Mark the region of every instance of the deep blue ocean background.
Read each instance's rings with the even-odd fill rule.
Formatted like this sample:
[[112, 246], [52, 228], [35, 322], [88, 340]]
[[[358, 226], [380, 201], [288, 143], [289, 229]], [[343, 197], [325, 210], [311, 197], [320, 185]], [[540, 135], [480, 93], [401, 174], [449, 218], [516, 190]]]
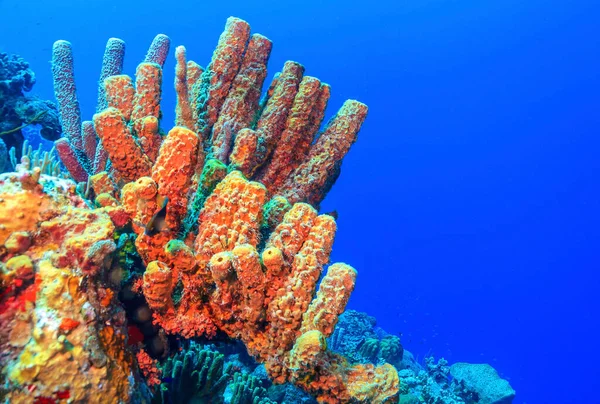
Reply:
[[[85, 119], [94, 113], [99, 72], [106, 39], [118, 36], [127, 42], [125, 72], [132, 75], [155, 34], [166, 33], [176, 45], [185, 44], [189, 57], [206, 67], [228, 15], [240, 16], [275, 43], [269, 66], [269, 78], [290, 58], [306, 65], [306, 74], [318, 77], [333, 87], [327, 116], [332, 116], [347, 97], [367, 103], [371, 110], [357, 142], [343, 164], [342, 175], [321, 208], [339, 211], [339, 229], [332, 259], [349, 263], [359, 269], [358, 283], [349, 307], [370, 313], [386, 331], [401, 334], [403, 345], [422, 360], [427, 354], [457, 362], [491, 363], [517, 390], [516, 403], [600, 403], [598, 321], [600, 199], [600, 3], [596, 1], [487, 0], [322, 1], [288, 2], [194, 1], [0, 0], [0, 51], [19, 54], [29, 61], [38, 78], [34, 94], [53, 99], [50, 62], [52, 42], [61, 38], [73, 42], [78, 90]], [[163, 128], [169, 128], [174, 119], [173, 56], [165, 67]]]

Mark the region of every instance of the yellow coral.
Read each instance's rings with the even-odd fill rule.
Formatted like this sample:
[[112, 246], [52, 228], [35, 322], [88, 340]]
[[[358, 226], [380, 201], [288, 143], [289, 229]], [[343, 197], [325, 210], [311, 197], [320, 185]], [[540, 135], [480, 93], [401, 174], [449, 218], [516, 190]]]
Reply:
[[[130, 393], [131, 359], [127, 358], [123, 336], [100, 342], [102, 331], [113, 313], [109, 308], [96, 307], [85, 290], [101, 288], [101, 283], [81, 287], [84, 272], [92, 274], [103, 269], [107, 257], [114, 248], [112, 238], [114, 227], [109, 217], [100, 210], [90, 210], [76, 194], [74, 187], [55, 178], [40, 176], [38, 186], [31, 187], [31, 177], [21, 172], [1, 175], [0, 194], [7, 205], [26, 202], [37, 208], [27, 221], [11, 221], [9, 239], [13, 244], [9, 250], [23, 253], [6, 259], [5, 267], [23, 282], [11, 290], [14, 300], [4, 295], [0, 297], [3, 311], [0, 315], [0, 347], [3, 353], [0, 364], [4, 369], [10, 387], [7, 398], [11, 402], [34, 402], [36, 397], [54, 398], [57, 391], [65, 391], [73, 401], [90, 403], [127, 401]], [[18, 243], [27, 234], [28, 244]], [[45, 212], [36, 210], [41, 206]]]

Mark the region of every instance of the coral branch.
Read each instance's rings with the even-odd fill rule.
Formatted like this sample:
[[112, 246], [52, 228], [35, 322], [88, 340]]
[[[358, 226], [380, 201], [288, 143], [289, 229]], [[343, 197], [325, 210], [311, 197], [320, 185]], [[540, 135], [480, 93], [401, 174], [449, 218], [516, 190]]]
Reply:
[[175, 127], [169, 133], [163, 142], [157, 159], [152, 169], [152, 177], [158, 186], [158, 194], [169, 199], [169, 207], [167, 212], [166, 223], [172, 229], [177, 231], [186, 213], [188, 201], [186, 194], [181, 192], [189, 187], [196, 164], [198, 143], [198, 138], [196, 134], [190, 130], [182, 127]]
[[233, 144], [234, 136], [243, 128], [249, 127], [252, 122], [259, 101], [263, 83], [267, 73], [266, 66], [272, 46], [272, 42], [260, 34], [253, 34], [249, 42], [240, 69], [233, 82], [228, 95], [221, 109], [218, 119], [213, 128], [212, 135], [212, 157], [226, 163], [229, 152]]
[[163, 34], [158, 34], [153, 40], [146, 55], [144, 62], [149, 63], [158, 64], [161, 68], [163, 67], [169, 52], [170, 48], [170, 38]]
[[[177, 96], [177, 100], [175, 125], [185, 127], [191, 130], [195, 129], [192, 111], [190, 105], [188, 88], [188, 76], [186, 58], [186, 49], [182, 46], [177, 46], [175, 53], [176, 59], [175, 84], [175, 88]], [[189, 80], [194, 80], [193, 75]]]
[[106, 101], [106, 107], [99, 111], [100, 112], [109, 107], [118, 109], [124, 117], [126, 121], [130, 121], [135, 94], [135, 88], [131, 78], [126, 75], [113, 75], [104, 80], [104, 84]]
[[124, 116], [117, 109], [109, 108], [102, 112], [94, 115], [94, 125], [98, 134], [115, 170], [118, 174], [120, 179], [127, 181], [133, 181], [140, 177], [150, 175], [151, 163], [135, 141], [126, 123]]
[[117, 38], [110, 38], [107, 42], [105, 49], [98, 86], [98, 98], [96, 112], [100, 112], [101, 111], [109, 106], [107, 102], [104, 83], [105, 79], [111, 76], [120, 75], [122, 71], [124, 61], [125, 49], [125, 42]]
[[83, 146], [84, 151], [88, 161], [94, 161], [96, 152], [97, 144], [97, 136], [92, 121], [83, 121], [82, 124]]
[[328, 124], [326, 128], [312, 147], [308, 155], [302, 164], [296, 168], [288, 178], [279, 192], [291, 202], [304, 201], [316, 206], [320, 203], [335, 181], [339, 173], [342, 160], [352, 145], [356, 140], [358, 132], [367, 114], [367, 106], [357, 101], [350, 100], [345, 102], [334, 118]]
[[244, 21], [230, 16], [227, 21], [224, 31], [220, 37], [217, 47], [213, 54], [211, 62], [203, 73], [199, 83], [198, 98], [196, 102], [198, 113], [197, 134], [203, 139], [207, 139], [213, 126], [217, 121], [219, 113], [242, 62], [242, 58], [249, 38], [250, 26]]
[[86, 171], [81, 164], [76, 154], [73, 147], [67, 138], [61, 138], [55, 142], [55, 147], [58, 154], [61, 160], [69, 172], [73, 179], [77, 182], [87, 182], [88, 176]]
[[268, 165], [257, 175], [257, 179], [266, 185], [271, 193], [280, 188], [283, 182], [297, 164], [306, 154], [314, 136], [314, 126], [311, 117], [314, 110], [321, 110], [319, 103], [322, 88], [319, 79], [307, 76], [301, 82], [286, 123], [285, 129], [280, 137], [286, 141], [276, 143], [274, 153]]
[[61, 125], [65, 135], [76, 151], [83, 150], [83, 146], [81, 132], [81, 116], [79, 104], [76, 92], [72, 48], [70, 43], [66, 41], [61, 40], [54, 43], [52, 51], [52, 70], [55, 96], [58, 102]]
[[160, 117], [160, 105], [162, 77], [162, 70], [159, 64], [146, 62], [139, 65], [136, 71], [136, 88], [133, 105], [131, 120], [135, 121], [148, 116], [152, 116], [158, 118]]
[[320, 283], [319, 290], [316, 297], [311, 303], [304, 315], [300, 332], [303, 333], [313, 330], [317, 330], [326, 337], [329, 337], [332, 333], [339, 317], [344, 311], [351, 293], [354, 289], [356, 278], [356, 270], [346, 264], [336, 263], [329, 267], [326, 275]]

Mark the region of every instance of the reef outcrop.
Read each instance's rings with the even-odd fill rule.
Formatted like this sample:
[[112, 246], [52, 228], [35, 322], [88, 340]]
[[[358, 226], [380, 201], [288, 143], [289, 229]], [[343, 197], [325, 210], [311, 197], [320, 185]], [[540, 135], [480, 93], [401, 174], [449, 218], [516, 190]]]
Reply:
[[115, 227], [109, 215], [101, 209], [91, 210], [76, 192], [74, 182], [40, 174], [40, 169], [28, 170], [23, 168], [20, 172], [0, 174], [0, 345], [3, 387], [8, 400], [13, 403], [46, 402], [57, 402], [62, 399], [69, 399], [79, 402], [124, 402], [136, 395], [136, 382], [143, 383], [137, 371], [137, 366], [125, 347], [126, 331], [125, 317], [111, 290], [102, 280], [102, 272], [110, 264], [111, 254], [116, 248], [112, 238]]
[[[334, 216], [318, 213], [318, 207], [340, 173], [343, 158], [355, 141], [368, 109], [359, 101], [347, 100], [332, 119], [319, 131], [330, 94], [329, 85], [304, 74], [304, 66], [288, 60], [260, 98], [272, 43], [261, 34], [252, 34], [246, 21], [230, 17], [206, 70], [187, 58], [185, 47], [176, 47], [176, 126], [165, 134], [160, 128], [161, 112], [162, 70], [171, 42], [164, 34], [156, 37], [133, 79], [121, 72], [125, 48], [121, 40], [109, 39], [104, 57], [97, 112], [89, 122], [81, 119], [75, 86], [72, 47], [67, 41], [56, 41], [53, 50], [54, 85], [65, 136], [56, 142], [56, 149], [75, 182], [84, 182], [91, 208], [71, 206], [83, 204], [75, 195], [61, 206], [70, 216], [56, 232], [67, 237], [68, 251], [56, 244], [59, 264], [68, 267], [67, 273], [89, 279], [102, 291], [103, 264], [115, 253], [112, 232], [130, 230], [136, 234], [135, 247], [145, 267], [138, 286], [153, 314], [154, 323], [167, 333], [185, 338], [214, 337], [218, 332], [243, 342], [251, 356], [263, 363], [269, 376], [276, 383], [291, 382], [314, 396], [320, 403], [390, 403], [398, 399], [399, 377], [393, 365], [350, 364], [344, 357], [327, 349], [327, 342], [355, 286], [357, 270], [342, 262], [328, 266], [336, 228]], [[42, 208], [14, 203], [14, 211], [23, 211], [26, 224], [4, 230], [7, 240], [17, 233], [35, 234], [36, 241], [48, 226], [35, 217]], [[125, 400], [130, 383], [126, 377], [135, 361], [124, 348], [119, 357], [123, 382], [111, 396]], [[101, 345], [109, 354], [124, 343], [118, 327], [104, 326], [112, 330], [110, 344]], [[26, 389], [29, 382], [26, 378], [16, 379], [14, 384]], [[151, 359], [141, 354], [146, 369], [153, 367]], [[77, 324], [87, 324], [84, 319], [69, 313]], [[35, 276], [48, 282], [43, 273]], [[116, 304], [106, 306], [118, 312]]]

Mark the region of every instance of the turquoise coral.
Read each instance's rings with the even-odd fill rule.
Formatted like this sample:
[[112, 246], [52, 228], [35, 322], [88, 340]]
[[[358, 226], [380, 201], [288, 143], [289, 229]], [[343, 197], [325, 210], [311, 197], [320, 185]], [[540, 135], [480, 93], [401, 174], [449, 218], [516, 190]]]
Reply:
[[160, 386], [154, 401], [160, 403], [192, 403], [210, 399], [217, 403], [218, 398], [223, 392], [230, 378], [229, 367], [225, 366], [224, 355], [208, 348], [204, 348], [192, 341], [188, 348], [167, 359], [161, 367], [163, 381]]

